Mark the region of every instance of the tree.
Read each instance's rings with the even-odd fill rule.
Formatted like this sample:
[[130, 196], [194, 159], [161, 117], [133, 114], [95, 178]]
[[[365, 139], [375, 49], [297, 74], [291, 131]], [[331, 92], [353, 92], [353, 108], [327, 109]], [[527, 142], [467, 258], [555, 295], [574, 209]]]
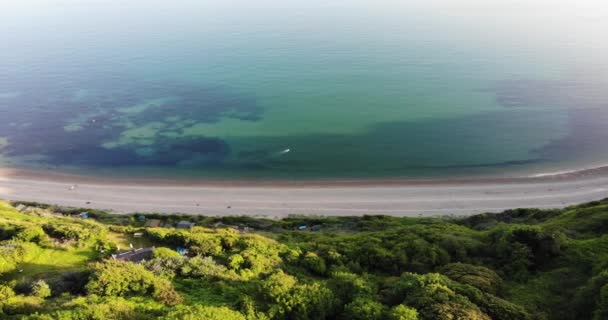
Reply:
[[483, 312], [465, 296], [457, 293], [450, 286], [450, 280], [444, 276], [437, 274], [430, 274], [420, 275], [412, 273], [404, 273], [396, 284], [392, 288], [392, 294], [396, 296], [390, 300], [402, 300], [404, 304], [416, 308], [421, 318], [427, 320], [448, 320], [457, 319], [480, 320], [490, 320], [491, 318]]
[[546, 267], [552, 262], [554, 258], [560, 255], [564, 240], [564, 236], [561, 232], [553, 231], [547, 231], [537, 226], [518, 226], [514, 227], [502, 228], [493, 231], [490, 236], [493, 242], [493, 248], [498, 259], [497, 263], [505, 273], [514, 278], [522, 281], [529, 277], [530, 272], [534, 272]]
[[324, 260], [314, 252], [307, 252], [303, 259], [303, 264], [307, 269], [316, 274], [321, 275], [325, 274], [327, 268]]
[[388, 320], [419, 320], [418, 314], [417, 310], [406, 306], [402, 304], [401, 304], [392, 308], [388, 313]]
[[344, 313], [348, 319], [359, 320], [377, 320], [382, 319], [385, 312], [385, 306], [378, 302], [366, 297], [357, 298], [350, 303], [346, 305]]
[[600, 315], [608, 313], [608, 270], [605, 270], [588, 280], [586, 284], [578, 289], [575, 295], [573, 303], [574, 305], [572, 319], [602, 319], [598, 317]]
[[297, 283], [297, 279], [287, 274], [283, 273], [283, 271], [278, 271], [270, 276], [265, 280], [261, 282], [260, 289], [262, 296], [266, 298], [268, 302], [275, 303], [280, 303], [282, 298], [288, 296], [290, 292], [294, 287]]
[[269, 317], [275, 319], [286, 319], [303, 320], [330, 319], [335, 313], [335, 308], [337, 301], [331, 290], [317, 282], [307, 285], [295, 285], [295, 278], [282, 273], [278, 273], [268, 278], [262, 285], [262, 289], [267, 299]]
[[462, 263], [451, 263], [439, 269], [440, 273], [445, 275], [455, 281], [473, 286], [485, 292], [495, 294], [500, 288], [502, 284], [502, 279], [492, 270], [482, 266], [478, 266]]
[[331, 319], [335, 312], [336, 298], [330, 290], [318, 282], [312, 284], [295, 286], [290, 297], [287, 300], [287, 304], [291, 307], [289, 319], [304, 320]]
[[356, 297], [360, 297], [371, 296], [375, 294], [377, 290], [375, 284], [364, 276], [346, 272], [334, 272], [331, 278], [328, 282], [328, 285], [344, 305], [351, 301]]
[[608, 319], [608, 284], [602, 286], [600, 290], [599, 297], [596, 310], [594, 310], [593, 315], [593, 320], [601, 320]]

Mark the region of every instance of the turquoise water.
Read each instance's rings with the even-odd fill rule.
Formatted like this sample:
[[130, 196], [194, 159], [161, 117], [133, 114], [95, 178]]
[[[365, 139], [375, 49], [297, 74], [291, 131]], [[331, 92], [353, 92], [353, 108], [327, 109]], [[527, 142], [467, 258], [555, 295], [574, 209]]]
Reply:
[[29, 167], [91, 174], [178, 177], [252, 178], [367, 178], [529, 174], [608, 163], [608, 44], [603, 30], [608, 30], [608, 6], [598, 3], [531, 1], [403, 1], [353, 0], [219, 1], [197, 0], [169, 1], [63, 0], [47, 1], [28, 0], [0, 3], [0, 153], [4, 167]]

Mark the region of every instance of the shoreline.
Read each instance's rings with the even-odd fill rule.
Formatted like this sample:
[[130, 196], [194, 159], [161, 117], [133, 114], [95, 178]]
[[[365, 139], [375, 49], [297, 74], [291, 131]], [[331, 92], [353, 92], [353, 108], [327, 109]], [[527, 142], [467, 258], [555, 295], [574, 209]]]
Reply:
[[573, 180], [601, 176], [608, 176], [608, 164], [603, 166], [517, 176], [491, 176], [440, 178], [357, 178], [297, 179], [255, 178], [233, 179], [229, 178], [223, 179], [218, 179], [198, 177], [189, 178], [141, 177], [104, 177], [47, 170], [0, 168], [0, 179], [6, 178], [24, 180], [61, 182], [79, 184], [117, 185], [158, 186], [190, 186], [213, 187], [339, 187], [392, 186], [456, 184], [482, 184], [505, 183], [503, 184], [546, 182], [560, 180]]
[[399, 216], [414, 216], [467, 215], [485, 212], [497, 212], [517, 208], [558, 208], [608, 197], [608, 165], [597, 168], [551, 175], [519, 177], [459, 179], [394, 179], [372, 180], [286, 181], [256, 181], [178, 180], [86, 177], [68, 174], [22, 170], [0, 169], [0, 199], [30, 201], [67, 206], [100, 209], [120, 213], [145, 212], [197, 214], [214, 216], [219, 215], [248, 215], [260, 217], [279, 218], [292, 214], [344, 216], [349, 215], [381, 214]]

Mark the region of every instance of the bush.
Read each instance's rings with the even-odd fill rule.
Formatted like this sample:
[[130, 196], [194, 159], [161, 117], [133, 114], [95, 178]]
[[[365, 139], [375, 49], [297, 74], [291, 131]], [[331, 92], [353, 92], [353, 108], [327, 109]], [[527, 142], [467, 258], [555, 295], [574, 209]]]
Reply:
[[184, 267], [188, 263], [187, 258], [179, 256], [180, 257], [168, 258], [154, 258], [148, 261], [144, 261], [144, 266], [158, 276], [162, 276], [170, 279], [174, 277], [178, 274], [182, 273], [182, 270], [192, 270]]
[[18, 295], [8, 299], [4, 301], [0, 302], [1, 310], [4, 314], [10, 315], [27, 314], [35, 312], [41, 308], [43, 300], [41, 298], [30, 296], [24, 296]]
[[153, 252], [152, 257], [155, 258], [177, 258], [181, 257], [180, 255], [177, 251], [169, 249], [170, 248], [161, 247], [160, 248], [156, 248]]
[[450, 286], [450, 280], [443, 276], [438, 274], [429, 274], [421, 275], [410, 273], [404, 273], [399, 280], [392, 288], [392, 294], [397, 295], [390, 300], [401, 300], [405, 304], [413, 307], [417, 309], [422, 319], [443, 320], [461, 319], [480, 320], [492, 320], [489, 316], [483, 312], [465, 296], [456, 293]]
[[93, 228], [72, 224], [47, 223], [42, 227], [45, 232], [50, 236], [54, 238], [65, 240], [72, 240], [81, 241], [90, 238], [92, 234]]
[[375, 296], [377, 289], [373, 281], [369, 281], [366, 276], [345, 272], [336, 272], [332, 274], [331, 278], [328, 282], [328, 286], [335, 294], [341, 300], [342, 304], [346, 304], [351, 301], [356, 297], [366, 297]]
[[546, 231], [536, 226], [519, 226], [515, 227], [505, 228], [498, 229], [490, 234], [497, 259], [498, 265], [509, 275], [519, 280], [524, 280], [528, 277], [530, 272], [536, 272], [541, 270], [548, 266], [552, 261], [562, 253], [562, 248], [564, 240], [564, 236], [561, 232]]
[[42, 298], [46, 298], [50, 296], [51, 296], [51, 290], [48, 284], [43, 280], [39, 280], [35, 282], [34, 282], [31, 287], [31, 294], [36, 297]]
[[316, 253], [312, 252], [308, 252], [304, 257], [302, 262], [305, 267], [310, 271], [316, 274], [321, 275], [325, 274], [326, 270], [327, 270], [325, 262], [323, 258], [319, 257]]
[[0, 246], [0, 274], [12, 271], [16, 268], [18, 264], [27, 259], [40, 253], [41, 248], [33, 243], [26, 242], [24, 243], [13, 244], [9, 244], [6, 246]]
[[195, 305], [193, 306], [180, 306], [175, 310], [170, 312], [164, 319], [171, 320], [245, 320], [245, 317], [240, 313], [225, 307], [219, 307]]
[[184, 276], [193, 277], [218, 278], [223, 278], [228, 277], [227, 271], [228, 271], [226, 267], [215, 262], [215, 260], [211, 257], [202, 257], [198, 256], [188, 260], [186, 264], [182, 267], [181, 271]]
[[72, 272], [66, 272], [54, 277], [48, 278], [46, 281], [50, 287], [53, 297], [64, 293], [68, 293], [76, 295], [81, 295], [85, 293], [85, 287], [89, 279], [90, 272], [86, 271], [76, 271]]
[[492, 270], [486, 267], [460, 263], [453, 263], [444, 266], [438, 270], [440, 273], [445, 275], [455, 281], [473, 286], [485, 292], [495, 294], [499, 291], [502, 284], [502, 279]]
[[168, 280], [156, 276], [141, 265], [115, 260], [108, 260], [104, 262], [94, 264], [92, 268], [93, 271], [91, 279], [85, 288], [89, 294], [95, 294], [103, 296], [114, 296], [151, 295], [159, 301], [170, 305], [180, 303], [181, 299]]
[[15, 296], [15, 293], [12, 287], [6, 285], [0, 284], [0, 304], [4, 301]]
[[278, 271], [270, 276], [260, 283], [260, 290], [261, 296], [265, 298], [268, 302], [273, 303], [279, 303], [282, 298], [283, 297], [287, 296], [297, 283], [297, 279], [294, 277], [284, 273], [282, 271]]
[[401, 304], [392, 308], [388, 313], [388, 320], [417, 320], [419, 319], [417, 310], [406, 306]]
[[376, 320], [383, 319], [386, 307], [380, 303], [369, 298], [364, 298], [360, 297], [362, 298], [357, 298], [353, 301], [345, 306], [344, 314], [350, 319], [357, 320]]
[[583, 286], [578, 289], [574, 298], [574, 305], [572, 319], [600, 319], [598, 315], [608, 313], [608, 270], [604, 270], [597, 275], [593, 277]]
[[18, 231], [14, 237], [15, 240], [27, 242], [31, 242], [39, 244], [48, 244], [48, 238], [46, 234], [42, 228], [38, 226], [29, 226], [23, 228], [19, 231]]
[[281, 272], [277, 272], [261, 283], [260, 290], [265, 301], [269, 317], [273, 319], [296, 319], [300, 320], [315, 319], [331, 319], [336, 313], [337, 300], [331, 291], [320, 283], [316, 282], [308, 285], [298, 285], [295, 278]]

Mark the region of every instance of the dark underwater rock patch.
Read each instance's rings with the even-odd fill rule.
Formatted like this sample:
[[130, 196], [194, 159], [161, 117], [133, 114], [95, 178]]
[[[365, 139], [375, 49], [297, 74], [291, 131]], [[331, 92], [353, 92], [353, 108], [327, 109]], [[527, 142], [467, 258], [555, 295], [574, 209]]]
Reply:
[[[180, 162], [194, 159], [198, 163], [207, 163], [222, 161], [231, 151], [226, 142], [216, 138], [196, 136], [171, 138], [158, 134], [154, 135], [150, 154], [144, 155], [135, 152], [139, 145], [130, 144], [120, 145], [114, 148], [103, 148], [102, 143], [119, 139], [122, 132], [131, 127], [126, 127], [125, 119], [133, 126], [138, 127], [170, 117], [178, 117], [191, 125], [197, 123], [212, 123], [228, 117], [251, 121], [260, 120], [263, 111], [252, 97], [237, 93], [227, 88], [197, 86], [169, 83], [141, 82], [115, 79], [115, 81], [84, 81], [80, 79], [58, 83], [47, 78], [20, 80], [0, 79], [1, 91], [21, 92], [16, 97], [0, 100], [0, 137], [5, 137], [9, 144], [1, 150], [3, 155], [11, 157], [42, 157], [45, 162], [53, 164], [104, 165], [174, 165]], [[129, 115], [121, 113], [119, 109], [162, 97], [175, 97], [163, 107], [148, 108], [142, 112]], [[93, 88], [85, 96], [75, 99], [74, 94], [81, 88]], [[181, 130], [180, 123], [168, 123], [167, 130]], [[64, 126], [72, 124], [78, 119], [74, 130], [65, 130]]]

